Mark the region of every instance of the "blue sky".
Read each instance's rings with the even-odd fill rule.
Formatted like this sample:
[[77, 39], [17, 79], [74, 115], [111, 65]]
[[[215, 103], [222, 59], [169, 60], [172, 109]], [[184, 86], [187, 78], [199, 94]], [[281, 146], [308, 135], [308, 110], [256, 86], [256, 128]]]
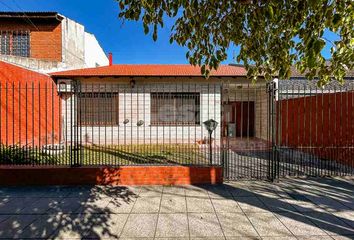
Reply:
[[[172, 21], [167, 22], [166, 27], [160, 30], [157, 42], [153, 41], [150, 35], [144, 35], [141, 22], [123, 22], [118, 19], [118, 3], [114, 0], [0, 0], [0, 11], [56, 11], [84, 25], [87, 31], [94, 34], [106, 52], [112, 52], [114, 57], [114, 63], [120, 64], [122, 63], [131, 64], [148, 63], [155, 64], [159, 63], [164, 64], [181, 64], [188, 63], [185, 57], [186, 50], [174, 43], [170, 45], [169, 40], [170, 33], [169, 31]], [[225, 63], [232, 63], [232, 50], [230, 50], [230, 57]]]
[[[146, 63], [155, 64], [159, 63], [164, 64], [181, 64], [188, 63], [185, 57], [186, 50], [174, 43], [169, 44], [170, 28], [172, 25], [172, 21], [165, 22], [165, 27], [159, 31], [157, 43], [153, 41], [150, 35], [144, 35], [141, 22], [123, 22], [118, 19], [119, 6], [115, 0], [0, 0], [0, 11], [56, 11], [84, 25], [87, 31], [94, 34], [106, 52], [112, 52], [114, 56], [114, 63], [120, 64], [124, 63], [129, 64], [141, 64]], [[236, 47], [228, 50], [228, 58], [224, 63], [233, 63], [233, 57], [237, 51]], [[324, 51], [325, 55], [327, 51]]]

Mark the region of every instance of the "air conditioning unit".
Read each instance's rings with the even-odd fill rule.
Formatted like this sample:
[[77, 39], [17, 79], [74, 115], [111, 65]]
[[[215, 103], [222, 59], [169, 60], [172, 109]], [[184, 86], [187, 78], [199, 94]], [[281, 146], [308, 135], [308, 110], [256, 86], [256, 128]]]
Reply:
[[73, 80], [65, 79], [60, 79], [56, 81], [58, 82], [57, 83], [58, 93], [70, 93], [74, 92], [74, 84]]

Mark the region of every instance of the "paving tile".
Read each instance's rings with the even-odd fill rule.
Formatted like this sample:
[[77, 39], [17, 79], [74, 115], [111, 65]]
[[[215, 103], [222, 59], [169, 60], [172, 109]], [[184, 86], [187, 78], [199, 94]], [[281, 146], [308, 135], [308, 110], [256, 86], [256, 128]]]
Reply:
[[200, 187], [192, 186], [188, 186], [190, 187], [186, 187], [185, 192], [186, 196], [189, 197], [194, 197], [205, 198], [209, 198], [209, 196], [207, 190]]
[[11, 215], [13, 216], [8, 216], [8, 218], [0, 223], [0, 238], [6, 238], [10, 239], [15, 238], [20, 238], [23, 231], [26, 227], [38, 218], [38, 215]]
[[332, 214], [338, 218], [340, 220], [344, 222], [353, 229], [354, 229], [354, 211], [342, 211], [340, 212], [332, 212]]
[[225, 236], [244, 236], [255, 237], [259, 237], [259, 236], [249, 220], [248, 219], [243, 213], [217, 213], [217, 214]]
[[217, 186], [212, 185], [207, 188], [208, 194], [210, 198], [215, 199], [215, 198], [226, 199], [224, 198], [230, 199], [232, 198], [232, 194], [231, 193], [228, 189], [228, 187], [226, 187], [223, 185], [215, 185]]
[[332, 239], [337, 240], [353, 240], [354, 239], [354, 235], [350, 235], [346, 236], [332, 236], [331, 235]]
[[23, 230], [21, 234], [21, 238], [33, 238], [37, 239], [42, 238], [46, 238], [50, 237], [59, 226], [61, 224], [56, 215], [40, 215], [37, 219], [25, 228]]
[[5, 200], [0, 203], [0, 214], [16, 214], [20, 213], [20, 211], [30, 204], [31, 204], [39, 200], [41, 198], [31, 197], [27, 197], [25, 198], [9, 198]]
[[215, 214], [216, 213], [188, 213], [189, 229], [190, 233], [190, 237], [223, 237], [223, 233], [221, 227]]
[[35, 202], [29, 204], [19, 211], [19, 213], [24, 214], [42, 214], [46, 212], [53, 207], [57, 206], [62, 199], [63, 198], [52, 197], [54, 198], [42, 198], [37, 201], [33, 201]]
[[165, 186], [163, 189], [163, 194], [169, 194], [177, 196], [185, 196], [185, 187], [183, 186]]
[[[190, 240], [225, 240], [225, 237], [217, 237], [213, 236], [215, 237], [191, 237]], [[176, 239], [169, 239], [172, 240], [179, 240], [179, 238], [174, 238]], [[156, 239], [159, 240], [161, 239]]]
[[163, 194], [161, 202], [160, 211], [162, 213], [182, 213], [187, 211], [187, 207], [186, 200], [185, 196], [175, 195]]
[[310, 219], [310, 220], [324, 231], [329, 235], [354, 235], [354, 229], [353, 229], [343, 221], [333, 215], [329, 213], [317, 212], [309, 212], [303, 214]]
[[230, 193], [231, 193], [233, 197], [254, 197], [255, 195], [252, 191], [245, 187], [241, 187], [237, 188], [230, 188], [228, 189]]
[[154, 237], [155, 228], [157, 221], [158, 215], [156, 214], [130, 214], [122, 232], [121, 237], [136, 237], [134, 238], [143, 237]]
[[317, 239], [326, 240], [332, 240], [334, 239], [330, 236], [325, 236], [321, 235], [323, 236], [301, 236], [299, 237], [298, 235], [297, 239], [300, 240], [319, 240]]
[[242, 212], [242, 211], [237, 202], [233, 199], [211, 199], [211, 200], [216, 212]]
[[154, 238], [153, 237], [149, 238], [144, 237], [140, 238], [141, 237], [137, 238], [124, 237], [120, 237], [119, 240], [154, 240]]
[[293, 236], [272, 236], [270, 237], [266, 236], [268, 237], [263, 237], [260, 239], [265, 240], [274, 240], [272, 239], [277, 240], [295, 240], [299, 239]]
[[81, 239], [90, 228], [91, 227], [88, 223], [89, 219], [83, 215], [81, 214], [71, 214], [59, 212], [55, 213], [57, 214], [50, 214], [54, 219], [53, 221], [57, 222], [59, 224], [55, 231], [51, 234], [50, 239]]
[[283, 201], [289, 204], [299, 212], [310, 212], [314, 211], [319, 212], [325, 212], [326, 210], [320, 207], [309, 200], [303, 199], [297, 199], [289, 198], [287, 199], [283, 199]]
[[245, 212], [267, 212], [269, 211], [265, 204], [260, 201], [257, 197], [234, 197], [234, 198], [238, 203], [241, 209]]
[[201, 212], [199, 213], [208, 212], [214, 212], [214, 209], [211, 203], [211, 200], [207, 198], [193, 197], [187, 197], [187, 211], [190, 212]]
[[94, 214], [105, 213], [110, 212], [108, 208], [107, 207], [111, 200], [110, 198], [101, 198], [95, 199], [95, 198], [86, 201], [82, 203], [80, 207], [77, 211], [79, 213], [89, 213]]
[[151, 196], [147, 196], [149, 197], [139, 197], [136, 201], [132, 210], [133, 213], [155, 213], [159, 212], [161, 197]]
[[158, 220], [156, 232], [155, 237], [187, 237], [189, 236], [188, 229], [188, 225], [187, 214], [160, 214], [158, 218]]
[[311, 235], [318, 236], [327, 235], [324, 231], [319, 228], [307, 218], [303, 215], [301, 213], [291, 212], [277, 212], [279, 213], [275, 213], [275, 214], [280, 221], [296, 236], [313, 236]]
[[79, 213], [82, 206], [84, 206], [87, 200], [87, 198], [64, 198], [57, 204], [53, 204], [53, 206], [47, 212], [51, 214], [59, 212], [62, 213]]
[[127, 214], [111, 214], [107, 215], [103, 214], [95, 214], [93, 215], [89, 215], [89, 217], [84, 220], [86, 225], [90, 226], [88, 230], [83, 233], [85, 234], [83, 234], [85, 238], [97, 238], [101, 239], [105, 238], [110, 239], [114, 239], [118, 238], [121, 233], [129, 215]]
[[310, 200], [317, 205], [327, 211], [339, 211], [350, 210], [350, 208], [340, 203], [340, 202], [327, 197], [321, 196], [315, 196], [317, 197], [312, 196], [308, 196], [309, 200]]
[[139, 194], [139, 197], [158, 197], [162, 195], [163, 190], [163, 186], [143, 186], [138, 188], [140, 189], [138, 196]]
[[133, 198], [128, 200], [118, 199], [112, 199], [105, 208], [108, 211], [106, 212], [117, 213], [130, 213], [137, 199]]
[[250, 236], [226, 236], [226, 240], [261, 240], [261, 238], [260, 237]]
[[287, 236], [292, 236], [291, 232], [272, 214], [274, 213], [246, 213], [246, 215], [249, 219], [254, 227], [261, 237], [268, 237]]
[[294, 211], [296, 210], [292, 205], [280, 198], [276, 198], [266, 197], [262, 196], [257, 198], [262, 201], [267, 207], [270, 211], [274, 212], [283, 211]]

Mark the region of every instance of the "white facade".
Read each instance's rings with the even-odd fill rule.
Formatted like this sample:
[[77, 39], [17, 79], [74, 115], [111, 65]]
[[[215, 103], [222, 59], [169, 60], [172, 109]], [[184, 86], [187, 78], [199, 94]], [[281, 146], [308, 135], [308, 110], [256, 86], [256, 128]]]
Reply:
[[105, 53], [99, 44], [97, 40], [93, 34], [85, 32], [85, 66], [88, 67], [92, 67], [105, 66], [109, 65], [109, 61], [106, 54]]
[[[95, 84], [81, 85], [81, 92], [111, 92], [118, 93], [119, 109], [119, 124], [112, 126], [93, 126], [87, 125], [78, 127], [77, 130], [80, 135], [79, 140], [82, 144], [116, 145], [117, 144], [173, 144], [177, 143], [182, 144], [193, 144], [208, 139], [208, 133], [203, 124], [203, 122], [209, 119], [215, 119], [219, 124], [213, 134], [214, 143], [220, 145], [221, 121], [221, 87], [220, 83], [187, 83], [182, 84], [176, 83], [150, 83], [138, 84], [133, 88], [128, 84]], [[198, 93], [200, 97], [200, 113], [199, 124], [191, 125], [164, 125], [155, 126], [151, 124], [151, 93], [158, 93], [156, 92], [191, 93]], [[78, 111], [77, 97], [68, 93], [63, 99], [62, 106], [62, 114], [64, 126], [64, 139], [69, 142], [76, 141], [73, 136], [73, 126], [77, 126], [77, 117], [74, 111]], [[138, 126], [138, 121], [144, 121], [143, 125]], [[130, 121], [124, 125], [125, 119]]]

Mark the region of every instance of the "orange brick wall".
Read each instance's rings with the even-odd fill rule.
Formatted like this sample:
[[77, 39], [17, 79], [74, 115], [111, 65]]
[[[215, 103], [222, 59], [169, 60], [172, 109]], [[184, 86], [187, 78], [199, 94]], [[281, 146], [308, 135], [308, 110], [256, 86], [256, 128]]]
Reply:
[[0, 167], [0, 186], [29, 185], [92, 185], [96, 184], [103, 185], [176, 185], [199, 184], [221, 184], [223, 180], [222, 171], [222, 167], [196, 167], [174, 166], [127, 166], [115, 168], [66, 168], [55, 167], [51, 168], [46, 167]]
[[57, 21], [38, 21], [32, 20], [32, 21], [36, 27], [20, 19], [21, 20], [2, 20], [0, 23], [0, 31], [30, 31], [30, 57], [43, 60], [60, 61], [62, 60], [62, 32], [61, 23]]
[[0, 61], [0, 82], [1, 86], [0, 93], [0, 112], [1, 116], [0, 123], [0, 137], [1, 143], [8, 145], [18, 144], [32, 146], [37, 146], [45, 144], [56, 143], [60, 141], [61, 130], [60, 113], [61, 115], [60, 103], [60, 99], [57, 93], [56, 86], [49, 76], [31, 71]]

